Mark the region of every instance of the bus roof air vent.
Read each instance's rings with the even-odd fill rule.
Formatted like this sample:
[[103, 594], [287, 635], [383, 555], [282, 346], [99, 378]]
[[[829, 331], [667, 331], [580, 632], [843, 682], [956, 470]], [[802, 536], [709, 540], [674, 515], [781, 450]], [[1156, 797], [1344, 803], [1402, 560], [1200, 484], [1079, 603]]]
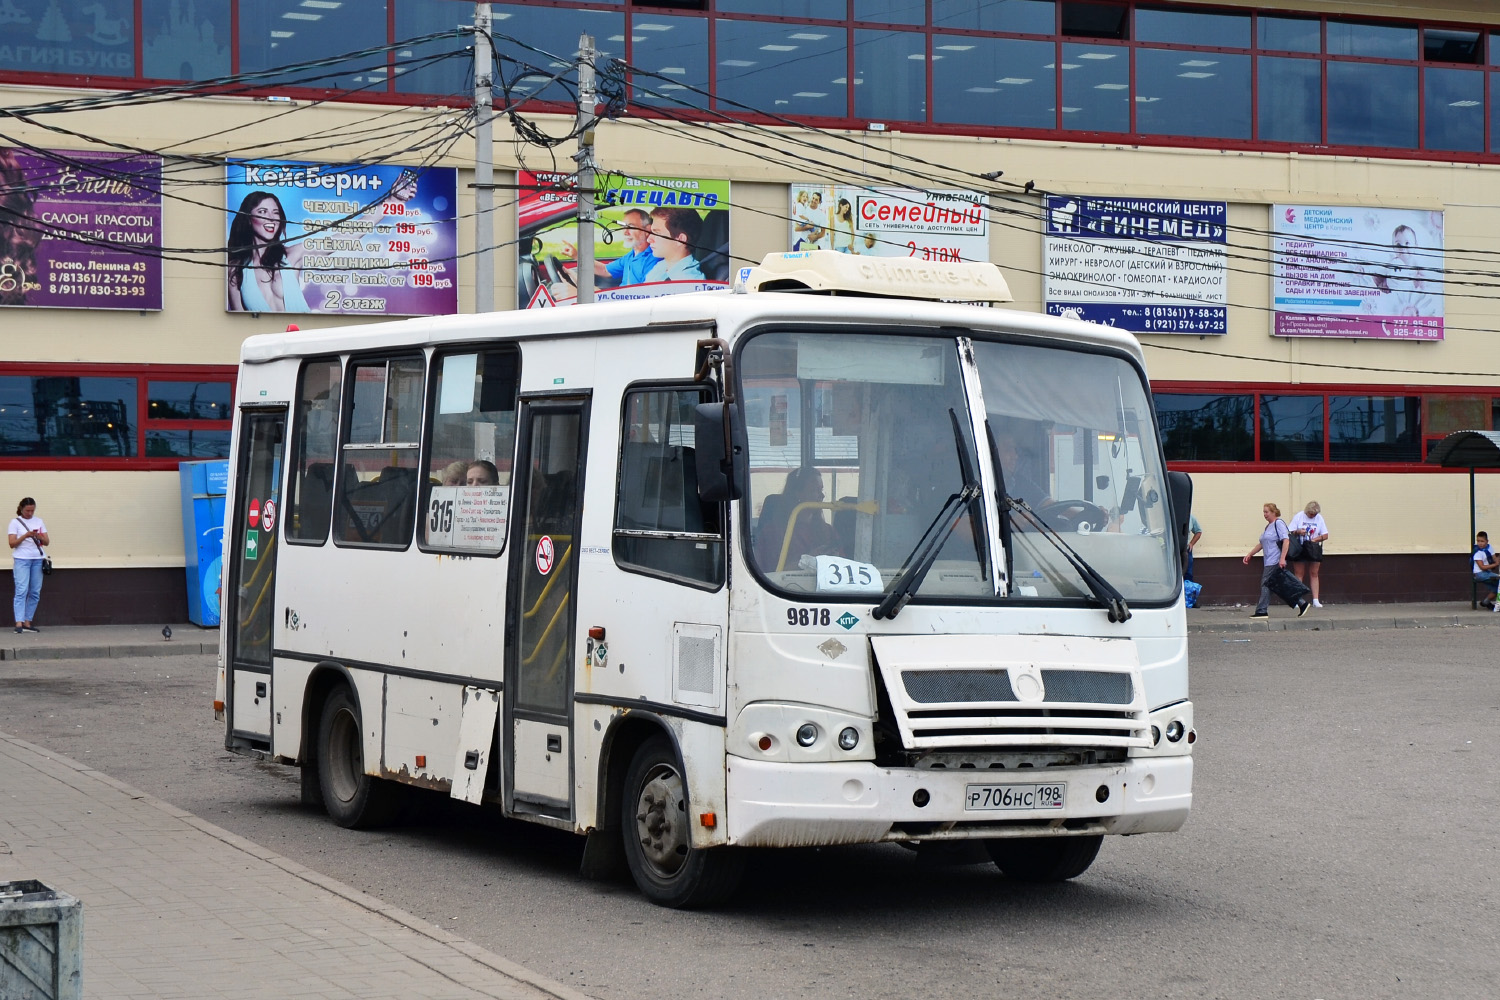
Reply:
[[741, 268], [734, 283], [735, 292], [787, 291], [967, 302], [1009, 302], [1013, 299], [1001, 270], [988, 262], [926, 262], [905, 258], [854, 255], [828, 250], [767, 254], [761, 265]]

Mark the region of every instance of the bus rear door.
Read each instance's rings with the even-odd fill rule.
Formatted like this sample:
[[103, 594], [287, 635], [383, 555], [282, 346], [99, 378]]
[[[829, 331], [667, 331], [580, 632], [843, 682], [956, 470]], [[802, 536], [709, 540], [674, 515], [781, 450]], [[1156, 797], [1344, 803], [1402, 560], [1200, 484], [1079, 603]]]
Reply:
[[286, 423], [286, 409], [243, 410], [232, 522], [228, 604], [233, 610], [229, 636], [228, 675], [225, 687], [229, 722], [225, 745], [270, 749], [272, 657], [274, 632], [275, 586], [281, 479]]

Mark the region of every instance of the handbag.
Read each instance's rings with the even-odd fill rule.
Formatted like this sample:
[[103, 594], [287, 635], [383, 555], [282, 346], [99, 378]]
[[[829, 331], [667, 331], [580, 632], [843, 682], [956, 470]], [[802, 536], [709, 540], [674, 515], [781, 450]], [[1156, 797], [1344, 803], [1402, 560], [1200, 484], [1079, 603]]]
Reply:
[[1303, 542], [1303, 536], [1297, 535], [1291, 535], [1287, 555], [1287, 561], [1297, 561], [1304, 558], [1304, 552], [1307, 545], [1316, 544]]
[[53, 564], [50, 555], [44, 555], [42, 561], [42, 572], [43, 576], [50, 576], [53, 571]]
[[1193, 581], [1184, 581], [1183, 585], [1185, 598], [1185, 605], [1189, 608], [1197, 608], [1203, 586]]
[[1273, 593], [1280, 598], [1290, 607], [1295, 607], [1311, 592], [1310, 588], [1299, 580], [1293, 573], [1282, 567], [1278, 567], [1277, 571], [1267, 580], [1265, 586]]
[[1301, 544], [1301, 555], [1304, 560], [1321, 561], [1323, 554], [1323, 542], [1308, 541]]

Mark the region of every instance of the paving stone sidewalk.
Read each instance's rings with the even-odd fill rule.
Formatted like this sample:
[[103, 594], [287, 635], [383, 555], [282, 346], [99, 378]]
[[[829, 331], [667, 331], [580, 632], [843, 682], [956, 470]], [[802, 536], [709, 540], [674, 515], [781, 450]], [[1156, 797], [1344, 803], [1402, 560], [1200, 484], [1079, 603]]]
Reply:
[[85, 997], [136, 1000], [266, 997], [329, 1000], [484, 1000], [588, 1000], [584, 996], [385, 903], [317, 873], [90, 768], [0, 732], [0, 882], [35, 878], [82, 901], [84, 933], [83, 988]]

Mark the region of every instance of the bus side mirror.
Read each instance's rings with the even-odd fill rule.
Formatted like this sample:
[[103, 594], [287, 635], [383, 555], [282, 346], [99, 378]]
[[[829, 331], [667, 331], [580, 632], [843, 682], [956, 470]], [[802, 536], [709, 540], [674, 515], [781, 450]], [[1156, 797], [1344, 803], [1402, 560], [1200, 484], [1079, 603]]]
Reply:
[[705, 502], [717, 502], [740, 499], [745, 493], [746, 468], [748, 449], [745, 427], [738, 406], [721, 402], [713, 402], [696, 405], [694, 424], [695, 432], [694, 447], [699, 499]]
[[1191, 478], [1187, 473], [1169, 471], [1167, 475], [1171, 507], [1172, 525], [1176, 535], [1177, 547], [1185, 566], [1187, 556], [1187, 546], [1191, 536], [1189, 530], [1190, 517], [1193, 489]]

